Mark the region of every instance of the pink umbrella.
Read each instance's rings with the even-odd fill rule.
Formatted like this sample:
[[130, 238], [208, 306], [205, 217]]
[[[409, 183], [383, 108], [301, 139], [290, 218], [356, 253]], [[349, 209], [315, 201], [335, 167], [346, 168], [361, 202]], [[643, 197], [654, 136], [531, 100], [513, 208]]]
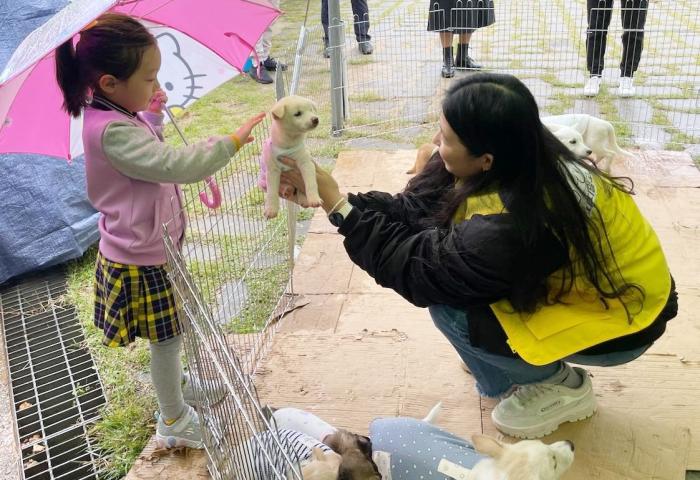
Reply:
[[[17, 49], [0, 75], [0, 153], [33, 153], [70, 159], [82, 153], [81, 129], [82, 119], [71, 119], [62, 109], [62, 97], [55, 79], [54, 48], [78, 34], [80, 30], [106, 11], [125, 13], [144, 21], [151, 29], [165, 27], [181, 33], [207, 48], [227, 64], [241, 71], [262, 32], [280, 15], [279, 11], [264, 0], [74, 0], [43, 25], [27, 36]], [[198, 95], [204, 95], [207, 91], [199, 90]], [[206, 204], [216, 204], [216, 199]]]

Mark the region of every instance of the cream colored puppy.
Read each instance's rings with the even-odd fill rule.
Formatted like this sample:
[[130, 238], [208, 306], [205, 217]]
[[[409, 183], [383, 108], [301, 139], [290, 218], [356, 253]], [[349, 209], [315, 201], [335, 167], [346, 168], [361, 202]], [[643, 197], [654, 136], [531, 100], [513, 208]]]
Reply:
[[465, 478], [469, 480], [559, 480], [572, 464], [574, 459], [574, 447], [571, 441], [560, 441], [549, 445], [537, 440], [526, 440], [511, 444], [502, 443], [491, 437], [484, 435], [473, 435], [472, 442], [477, 451], [490, 457], [477, 463]]
[[[310, 462], [301, 468], [302, 476], [304, 480], [337, 480], [341, 459], [340, 455], [332, 451], [325, 453], [319, 448], [314, 448], [312, 452], [312, 457]], [[290, 471], [287, 476], [288, 479], [296, 478]]]
[[315, 165], [310, 156], [304, 142], [307, 133], [317, 127], [319, 123], [319, 119], [316, 113], [316, 106], [311, 100], [298, 96], [287, 96], [278, 101], [271, 110], [272, 120], [271, 133], [270, 137], [263, 147], [262, 162], [262, 167], [266, 169], [266, 189], [264, 214], [268, 218], [274, 218], [279, 212], [279, 198], [278, 194], [281, 171], [290, 169], [278, 161], [278, 157], [289, 157], [294, 159], [304, 181], [306, 196], [301, 195], [297, 202], [306, 207], [321, 207], [321, 199], [318, 193]]

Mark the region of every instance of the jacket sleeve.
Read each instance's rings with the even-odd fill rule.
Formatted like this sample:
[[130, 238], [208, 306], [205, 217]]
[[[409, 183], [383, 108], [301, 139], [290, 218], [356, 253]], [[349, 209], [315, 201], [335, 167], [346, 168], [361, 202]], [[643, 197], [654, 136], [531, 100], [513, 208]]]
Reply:
[[438, 192], [428, 198], [419, 198], [411, 194], [401, 193], [393, 195], [385, 192], [371, 191], [366, 193], [348, 194], [348, 200], [352, 205], [362, 211], [368, 210], [372, 210], [380, 212], [386, 215], [390, 220], [405, 223], [413, 232], [424, 229], [420, 224], [421, 220], [430, 215], [437, 204], [442, 193]]
[[459, 308], [487, 304], [508, 296], [511, 289], [514, 264], [519, 253], [517, 233], [507, 215], [476, 216], [449, 229], [431, 229], [415, 232], [407, 225], [379, 211], [353, 208], [338, 231], [345, 236], [344, 245], [352, 261], [370, 274], [378, 284], [394, 290], [416, 306], [424, 307], [435, 304], [444, 304]]
[[160, 141], [144, 129], [127, 122], [113, 122], [108, 125], [103, 134], [102, 142], [105, 155], [116, 169], [125, 175], [140, 180], [162, 183], [193, 183], [201, 180], [225, 166], [237, 151], [229, 137], [216, 137], [184, 147], [174, 147]]

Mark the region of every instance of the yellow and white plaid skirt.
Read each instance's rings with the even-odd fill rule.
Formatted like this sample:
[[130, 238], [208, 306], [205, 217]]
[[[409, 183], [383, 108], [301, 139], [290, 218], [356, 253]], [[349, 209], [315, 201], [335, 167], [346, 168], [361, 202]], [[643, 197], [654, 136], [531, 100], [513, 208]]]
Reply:
[[101, 343], [110, 347], [126, 346], [138, 337], [147, 339], [154, 343], [161, 342], [181, 334], [181, 328], [176, 311], [172, 285], [163, 266], [142, 266], [122, 264], [110, 261], [98, 252], [96, 263], [94, 325], [105, 333]]

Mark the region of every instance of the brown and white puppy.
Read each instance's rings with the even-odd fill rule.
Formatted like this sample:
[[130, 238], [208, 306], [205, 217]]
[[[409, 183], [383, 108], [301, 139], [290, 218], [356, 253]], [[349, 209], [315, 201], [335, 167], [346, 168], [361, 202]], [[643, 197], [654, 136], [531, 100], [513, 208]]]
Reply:
[[279, 198], [278, 194], [281, 172], [289, 169], [277, 159], [282, 156], [293, 158], [303, 178], [306, 192], [305, 198], [298, 199], [303, 206], [318, 207], [322, 204], [318, 191], [316, 179], [316, 168], [304, 143], [307, 132], [316, 128], [320, 122], [316, 112], [316, 105], [310, 100], [303, 97], [291, 95], [283, 98], [276, 103], [271, 110], [272, 120], [269, 143], [263, 148], [262, 163], [261, 167], [266, 169], [266, 189], [264, 215], [268, 218], [274, 218], [279, 212]]
[[410, 174], [418, 174], [422, 172], [429, 160], [435, 152], [439, 146], [431, 143], [427, 143], [422, 145], [418, 149], [415, 161], [413, 166], [405, 173]]
[[339, 429], [335, 432], [325, 437], [324, 442], [342, 457], [338, 471], [338, 480], [382, 480], [377, 466], [372, 458], [372, 445], [369, 437], [359, 435], [343, 429]]

